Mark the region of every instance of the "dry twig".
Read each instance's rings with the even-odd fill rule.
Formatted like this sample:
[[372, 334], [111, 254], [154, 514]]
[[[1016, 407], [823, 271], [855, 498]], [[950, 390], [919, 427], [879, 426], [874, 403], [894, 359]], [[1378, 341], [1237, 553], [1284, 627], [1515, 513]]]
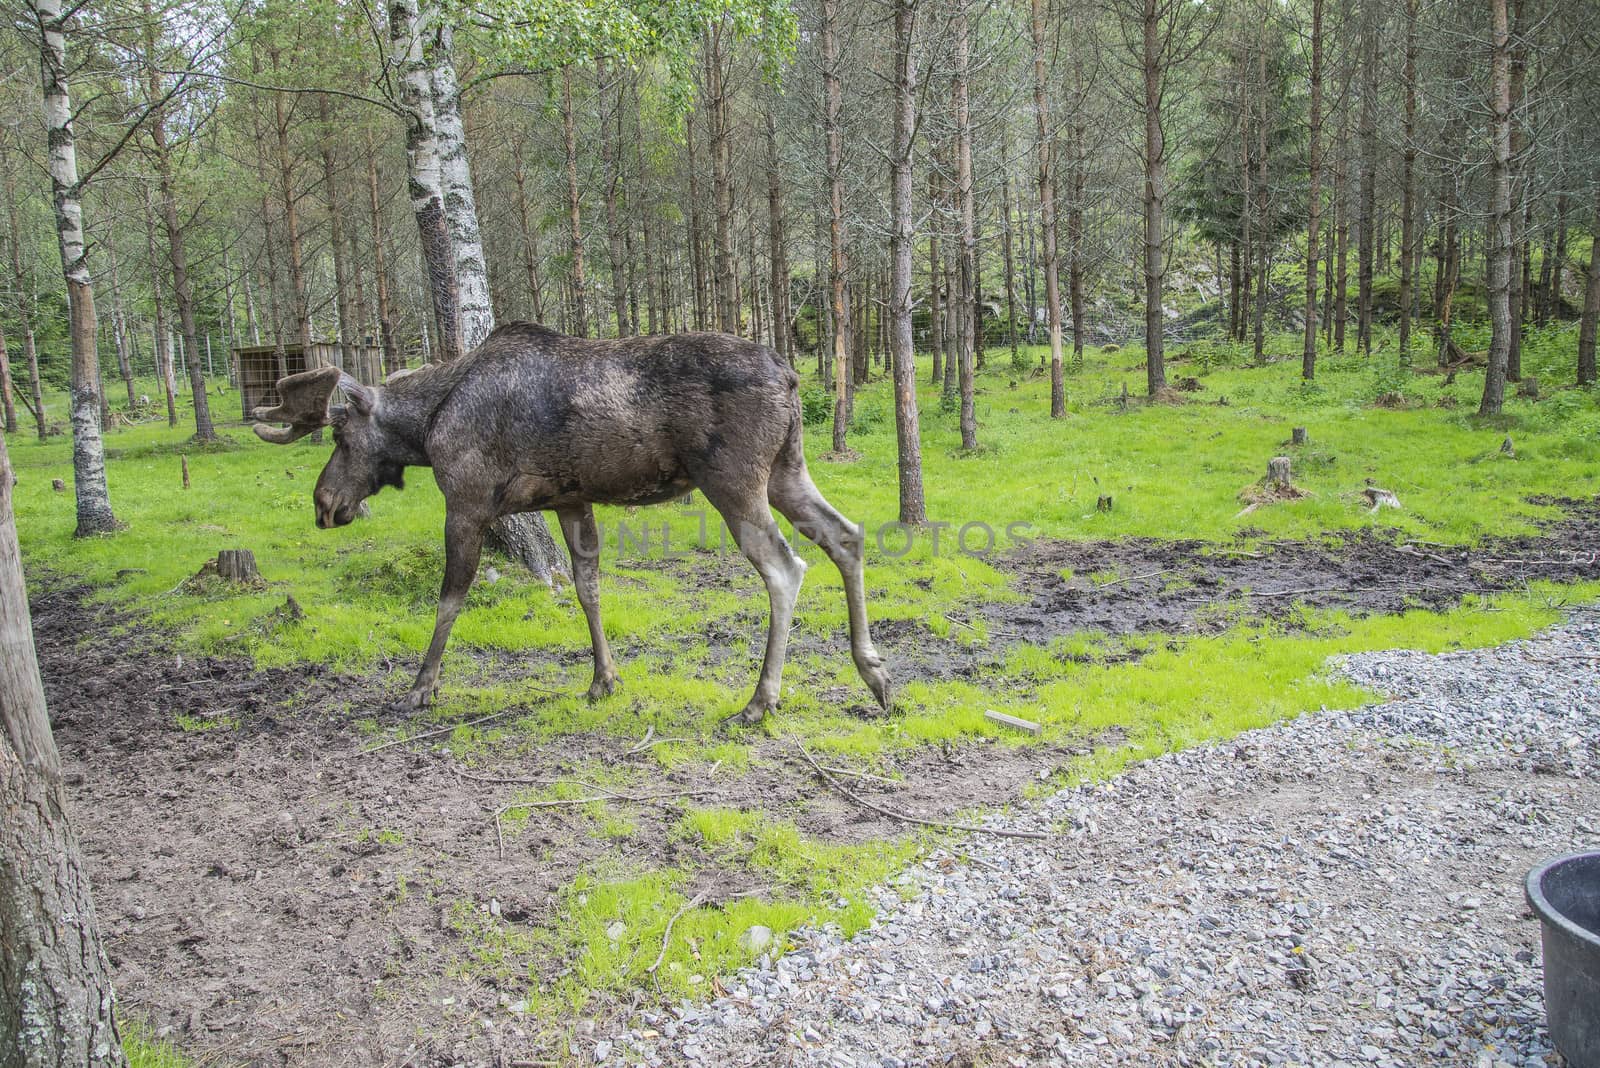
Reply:
[[703, 890], [675, 912], [668, 922], [664, 930], [661, 949], [655, 961], [646, 969], [647, 973], [653, 975], [662, 963], [669, 947], [672, 930], [675, 924], [681, 917], [701, 904], [707, 895]]

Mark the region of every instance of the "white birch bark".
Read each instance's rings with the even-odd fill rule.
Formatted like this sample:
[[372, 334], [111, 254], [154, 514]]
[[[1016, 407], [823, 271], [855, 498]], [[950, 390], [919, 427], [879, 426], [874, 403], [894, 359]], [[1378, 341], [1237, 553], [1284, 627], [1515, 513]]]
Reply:
[[87, 261], [66, 62], [64, 24], [60, 0], [32, 0], [32, 11], [40, 36], [43, 109], [47, 133], [48, 159], [60, 253], [69, 302], [72, 361], [71, 390], [74, 477], [77, 511], [76, 536], [86, 536], [118, 529], [107, 486], [101, 425], [96, 322], [92, 284]]

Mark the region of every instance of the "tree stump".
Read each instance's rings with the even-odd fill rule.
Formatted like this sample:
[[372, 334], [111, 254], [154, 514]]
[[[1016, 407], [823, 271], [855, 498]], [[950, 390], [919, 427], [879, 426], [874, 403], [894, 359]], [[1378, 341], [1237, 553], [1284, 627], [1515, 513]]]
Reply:
[[66, 488], [64, 480], [59, 478], [54, 478], [52, 481], [52, 489], [56, 492], [64, 492]]
[[189, 469], [186, 457], [180, 456], [182, 488], [186, 490], [190, 488], [191, 483]]
[[1267, 473], [1267, 485], [1274, 490], [1289, 491], [1291, 484], [1291, 461], [1289, 457], [1280, 456], [1269, 461]]
[[1110, 513], [1113, 509], [1113, 497], [1110, 495], [1099, 495], [1097, 501], [1096, 508], [1098, 512], [1105, 513]]
[[1305, 446], [1308, 442], [1308, 438], [1307, 429], [1303, 427], [1293, 427], [1291, 433], [1291, 444], [1295, 446]]
[[241, 583], [258, 583], [262, 581], [257, 566], [253, 551], [245, 549], [219, 551], [215, 562], [218, 576], [227, 581]]
[[1537, 377], [1531, 375], [1523, 377], [1516, 394], [1520, 397], [1537, 400], [1539, 396], [1539, 386]]
[[1500, 447], [1500, 453], [1515, 459], [1515, 448], [1512, 438], [1508, 436], [1503, 441]]
[[489, 546], [498, 550], [525, 567], [540, 581], [553, 586], [557, 580], [570, 580], [567, 565], [542, 516], [535, 513], [522, 513], [503, 517], [490, 526], [486, 541]]

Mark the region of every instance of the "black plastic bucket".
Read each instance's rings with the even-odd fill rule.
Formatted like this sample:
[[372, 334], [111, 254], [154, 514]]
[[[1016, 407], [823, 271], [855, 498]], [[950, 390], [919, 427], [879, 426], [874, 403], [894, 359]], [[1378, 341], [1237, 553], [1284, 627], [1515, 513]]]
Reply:
[[1529, 906], [1541, 922], [1547, 1023], [1553, 1043], [1574, 1068], [1600, 1068], [1600, 850], [1566, 856], [1547, 862], [1530, 872], [1524, 885]]

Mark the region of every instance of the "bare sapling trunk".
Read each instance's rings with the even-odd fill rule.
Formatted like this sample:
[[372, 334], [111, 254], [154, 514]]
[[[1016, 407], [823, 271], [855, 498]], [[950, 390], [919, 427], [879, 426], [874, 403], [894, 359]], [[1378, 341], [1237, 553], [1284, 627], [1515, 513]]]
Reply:
[[837, 0], [820, 0], [825, 107], [824, 124], [829, 201], [830, 295], [834, 386], [833, 451], [840, 458], [847, 454], [847, 433], [850, 414], [851, 375], [849, 345], [849, 309], [846, 293], [845, 229], [841, 116], [842, 96], [837, 35]]
[[366, 376], [362, 369], [355, 366], [353, 341], [357, 320], [352, 313], [350, 294], [350, 274], [346, 257], [343, 210], [338, 193], [338, 169], [333, 142], [335, 134], [332, 124], [331, 108], [327, 94], [319, 96], [319, 118], [322, 127], [320, 153], [323, 170], [325, 207], [330, 227], [330, 251], [334, 266], [336, 319], [341, 367], [359, 380]]
[[[1577, 358], [1577, 382], [1583, 386], [1594, 386], [1597, 380], [1596, 349], [1597, 330], [1600, 330], [1600, 240], [1592, 244], [1585, 291], [1585, 300], [1581, 316]], [[1600, 171], [1594, 175], [1596, 202], [1593, 229], [1600, 229]]]
[[67, 71], [64, 17], [59, 0], [33, 0], [30, 13], [38, 31], [49, 169], [58, 241], [69, 306], [73, 462], [77, 515], [76, 537], [115, 531], [119, 525], [111, 506], [107, 484], [101, 424], [101, 406], [94, 296], [86, 249]]
[[915, 67], [911, 56], [917, 0], [894, 0], [894, 137], [891, 160], [891, 225], [890, 346], [896, 405], [899, 489], [899, 522], [918, 525], [926, 521], [920, 448], [920, 435], [912, 319], [914, 234], [912, 154], [916, 126]]
[[1163, 50], [1160, 32], [1161, 9], [1158, 0], [1144, 0], [1142, 24], [1142, 60], [1144, 137], [1143, 142], [1144, 184], [1143, 193], [1144, 231], [1143, 262], [1147, 379], [1147, 392], [1154, 397], [1166, 388], [1162, 301], [1166, 269], [1163, 240], [1166, 174], [1166, 149], [1162, 119], [1163, 75]]
[[38, 438], [42, 443], [47, 437], [47, 415], [44, 405], [39, 371], [34, 323], [36, 304], [33, 272], [24, 265], [20, 241], [14, 238], [19, 232], [18, 201], [15, 185], [15, 174], [3, 150], [4, 141], [0, 138], [0, 180], [4, 186], [9, 232], [14, 237], [9, 242], [11, 273], [17, 299], [16, 308], [28, 377], [30, 409], [36, 424]]
[[1302, 374], [1304, 381], [1314, 380], [1317, 355], [1318, 309], [1317, 293], [1322, 186], [1322, 59], [1323, 0], [1312, 0], [1309, 117], [1307, 242]]
[[376, 161], [377, 153], [369, 130], [367, 136], [367, 166], [368, 204], [371, 221], [374, 278], [380, 344], [382, 351], [382, 371], [384, 376], [400, 368], [400, 356], [395, 334], [389, 275], [386, 256], [382, 206], [380, 197]]
[[1063, 336], [1060, 293], [1058, 235], [1056, 216], [1053, 131], [1050, 126], [1048, 87], [1049, 83], [1046, 53], [1046, 0], [1031, 0], [1031, 32], [1038, 192], [1040, 211], [1040, 239], [1050, 357], [1051, 393], [1051, 417], [1060, 419], [1066, 415], [1063, 356]]
[[[210, 414], [204, 371], [198, 358], [199, 342], [192, 283], [190, 276], [185, 233], [178, 211], [172, 170], [171, 151], [167, 141], [164, 115], [159, 107], [147, 121], [155, 166], [161, 217], [167, 239], [174, 300], [178, 311], [181, 334], [188, 354], [188, 369], [196, 427], [195, 439], [204, 442], [215, 441], [216, 435]], [[143, 10], [146, 33], [146, 73], [149, 98], [153, 106], [163, 95], [163, 85], [156, 54], [156, 23], [147, 0]]]
[[767, 154], [768, 232], [772, 335], [775, 349], [791, 367], [796, 363], [791, 340], [790, 282], [783, 189], [775, 119], [770, 105], [764, 112]]
[[10, 358], [3, 331], [0, 331], [0, 403], [3, 403], [5, 429], [5, 433], [13, 433], [18, 429], [14, 387], [12, 378]]
[[580, 190], [577, 166], [576, 123], [572, 94], [573, 75], [570, 63], [562, 69], [561, 109], [568, 206], [569, 244], [571, 259], [569, 276], [571, 332], [579, 336], [588, 336], [587, 288], [585, 269]]
[[1491, 154], [1488, 280], [1491, 339], [1484, 389], [1479, 411], [1480, 415], [1498, 415], [1502, 411], [1511, 334], [1517, 325], [1512, 321], [1510, 299], [1512, 260], [1511, 147], [1512, 99], [1510, 83], [1509, 35], [1506, 0], [1491, 0], [1493, 42], [1491, 54], [1490, 134]]
[[1402, 79], [1404, 86], [1404, 117], [1403, 124], [1401, 234], [1399, 297], [1399, 358], [1402, 365], [1411, 363], [1411, 344], [1416, 232], [1416, 161], [1418, 153], [1416, 142], [1417, 76], [1417, 29], [1418, 0], [1405, 0], [1405, 40]]
[[1360, 152], [1358, 223], [1358, 280], [1357, 349], [1370, 355], [1372, 346], [1373, 288], [1376, 251], [1376, 184], [1378, 147], [1377, 124], [1379, 50], [1376, 5], [1368, 1], [1363, 12], [1363, 75], [1358, 132]]
[[[618, 205], [622, 195], [622, 136], [621, 117], [624, 101], [624, 75], [620, 66], [615, 75], [616, 89], [612, 115], [602, 115], [601, 153], [604, 176], [606, 223], [612, 305], [617, 337], [625, 336], [628, 332], [627, 284], [624, 240]], [[605, 60], [599, 59], [596, 65], [597, 89], [603, 98], [607, 71]]]
[[957, 268], [959, 291], [958, 377], [960, 393], [959, 420], [963, 451], [977, 449], [975, 409], [975, 351], [980, 317], [976, 293], [977, 258], [976, 249], [976, 214], [973, 179], [971, 122], [969, 96], [970, 43], [969, 0], [954, 0], [953, 36], [954, 42], [954, 68], [952, 88], [952, 105], [956, 144], [956, 196], [959, 221], [959, 251]]

